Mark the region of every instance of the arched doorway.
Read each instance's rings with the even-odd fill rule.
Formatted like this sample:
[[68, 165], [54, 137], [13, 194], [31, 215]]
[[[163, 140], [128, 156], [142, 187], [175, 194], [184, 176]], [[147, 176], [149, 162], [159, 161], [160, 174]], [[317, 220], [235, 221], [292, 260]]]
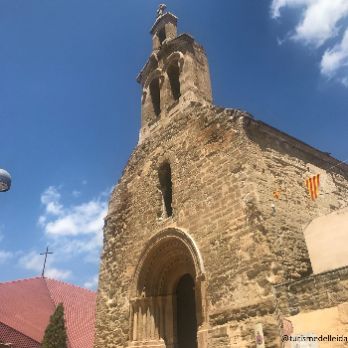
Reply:
[[184, 274], [179, 281], [176, 290], [176, 326], [177, 340], [178, 348], [197, 348], [197, 330], [196, 307], [195, 290], [194, 281], [190, 274]]
[[199, 330], [203, 328], [206, 320], [204, 273], [203, 263], [196, 246], [192, 239], [185, 233], [176, 229], [168, 229], [157, 234], [149, 240], [140, 258], [134, 277], [133, 287], [131, 291], [130, 322], [130, 334], [129, 345], [135, 347], [188, 348], [202, 348], [205, 346], [199, 343]]

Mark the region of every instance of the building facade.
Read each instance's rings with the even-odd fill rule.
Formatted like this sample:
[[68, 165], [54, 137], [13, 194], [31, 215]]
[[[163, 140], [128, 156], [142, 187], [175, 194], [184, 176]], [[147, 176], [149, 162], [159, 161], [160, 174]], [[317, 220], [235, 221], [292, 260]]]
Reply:
[[[177, 35], [177, 18], [172, 14], [161, 10], [151, 31], [153, 39], [153, 52], [137, 78], [142, 87], [142, 122], [138, 144], [131, 156], [122, 176], [111, 197], [104, 229], [104, 243], [100, 272], [97, 307], [95, 348], [147, 347], [178, 348], [277, 347], [281, 347], [282, 319], [293, 315], [293, 301], [297, 294], [288, 299], [289, 287], [284, 285], [310, 278], [313, 272], [302, 228], [316, 217], [347, 206], [348, 196], [348, 167], [326, 154], [254, 118], [246, 112], [234, 109], [217, 107], [213, 105], [208, 63], [203, 47], [187, 34]], [[304, 182], [309, 177], [319, 174], [321, 179], [319, 198], [311, 200]], [[347, 272], [337, 281], [343, 284], [347, 279]], [[345, 294], [340, 301], [348, 301], [348, 289]]]

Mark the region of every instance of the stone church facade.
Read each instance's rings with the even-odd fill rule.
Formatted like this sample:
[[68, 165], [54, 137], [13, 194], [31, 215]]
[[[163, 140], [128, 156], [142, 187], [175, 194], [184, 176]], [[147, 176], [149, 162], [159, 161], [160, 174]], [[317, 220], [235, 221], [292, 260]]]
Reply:
[[[317, 216], [329, 213], [348, 205], [348, 167], [330, 156], [254, 118], [246, 112], [234, 109], [217, 107], [212, 102], [208, 61], [202, 46], [187, 34], [177, 35], [177, 19], [173, 14], [161, 12], [152, 28], [153, 52], [137, 78], [142, 87], [142, 122], [139, 141], [110, 200], [104, 231], [104, 242], [98, 290], [95, 348], [147, 347], [152, 348], [200, 348], [255, 347], [255, 327], [261, 327], [265, 343], [259, 343], [257, 347], [280, 347], [281, 319], [295, 314], [302, 310], [308, 311], [331, 306], [321, 294], [342, 289], [340, 303], [348, 300], [348, 272], [345, 268], [326, 279], [336, 279], [316, 289], [311, 286], [305, 291], [299, 290], [303, 281], [312, 284], [312, 269], [302, 228]], [[321, 173], [320, 195], [315, 201], [311, 201], [304, 183], [306, 178]], [[318, 294], [312, 304], [308, 299], [316, 290]], [[272, 193], [278, 190], [281, 194], [277, 200]]]

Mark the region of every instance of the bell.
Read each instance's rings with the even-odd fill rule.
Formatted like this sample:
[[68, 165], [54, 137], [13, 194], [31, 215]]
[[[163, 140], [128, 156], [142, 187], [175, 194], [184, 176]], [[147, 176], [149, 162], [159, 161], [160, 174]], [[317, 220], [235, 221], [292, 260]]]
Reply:
[[9, 173], [6, 170], [0, 169], [0, 192], [5, 192], [9, 190], [11, 186], [11, 177]]

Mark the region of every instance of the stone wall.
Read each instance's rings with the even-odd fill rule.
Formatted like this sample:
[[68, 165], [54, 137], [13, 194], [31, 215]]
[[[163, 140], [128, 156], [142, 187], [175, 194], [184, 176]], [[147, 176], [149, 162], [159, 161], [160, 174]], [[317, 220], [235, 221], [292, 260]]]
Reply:
[[[315, 217], [323, 215], [347, 206], [348, 202], [348, 166], [344, 164], [337, 166], [339, 162], [328, 155], [317, 150], [259, 121], [251, 121], [247, 127], [247, 133], [254, 145], [248, 150], [259, 159], [253, 163], [254, 171], [253, 177], [257, 186], [255, 209], [259, 214], [256, 228], [266, 239], [272, 255], [272, 272], [268, 278], [271, 283], [278, 283], [287, 280], [294, 280], [312, 273], [311, 266], [303, 233], [303, 228], [311, 222]], [[310, 198], [305, 183], [306, 179], [319, 173], [321, 181], [318, 198], [313, 202]], [[280, 191], [280, 198], [276, 200], [273, 196], [274, 191]]]
[[[323, 336], [347, 336], [348, 328], [348, 267], [344, 267], [304, 278], [298, 281], [282, 284], [275, 286], [275, 296], [277, 300], [277, 311], [279, 318], [285, 318], [291, 321], [293, 327], [293, 331], [292, 335], [300, 335], [313, 334], [318, 337]], [[348, 342], [320, 342], [320, 347], [346, 347]], [[284, 347], [290, 346], [289, 344]]]
[[[194, 240], [201, 255], [205, 269], [206, 299], [208, 316], [204, 332], [205, 347], [214, 348], [225, 347], [255, 347], [254, 327], [259, 321], [263, 324], [267, 347], [279, 347], [279, 326], [276, 302], [272, 291], [273, 285], [303, 277], [312, 272], [302, 231], [302, 226], [318, 215], [341, 207], [347, 198], [347, 175], [339, 167], [327, 173], [326, 168], [337, 163], [334, 159], [258, 121], [253, 120], [247, 113], [236, 110], [219, 108], [206, 104], [191, 102], [174, 106], [165, 120], [156, 123], [151, 130], [151, 134], [135, 149], [111, 198], [104, 230], [104, 245], [100, 273], [97, 307], [96, 348], [107, 348], [126, 347], [129, 335], [130, 290], [132, 286], [134, 273], [147, 241], [157, 233], [168, 228], [176, 228], [185, 232]], [[173, 194], [173, 217], [163, 218], [163, 206], [157, 170], [165, 160], [170, 162], [172, 172]], [[304, 184], [305, 178], [310, 174], [315, 174], [318, 169], [324, 178], [322, 189], [323, 194], [328, 187], [334, 189], [314, 202], [309, 199]], [[272, 193], [278, 186], [282, 188], [280, 199], [275, 201]]]
[[338, 269], [309, 276], [297, 281], [281, 284], [275, 286], [275, 296], [277, 300], [277, 308], [281, 316], [289, 317], [301, 313], [311, 312], [320, 309], [329, 308], [348, 302], [348, 267], [344, 267]]

